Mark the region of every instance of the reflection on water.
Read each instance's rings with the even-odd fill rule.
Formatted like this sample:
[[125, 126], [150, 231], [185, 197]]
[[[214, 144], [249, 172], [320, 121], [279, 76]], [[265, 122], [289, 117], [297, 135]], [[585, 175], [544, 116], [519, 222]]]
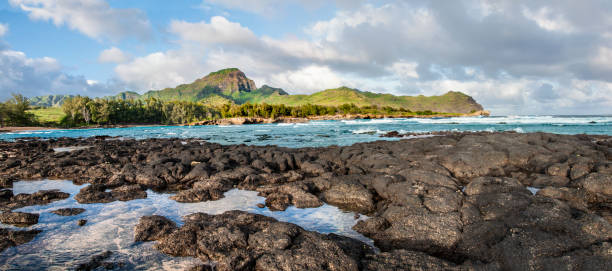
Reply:
[[[302, 209], [291, 207], [283, 212], [272, 212], [266, 208], [260, 209], [255, 205], [264, 202], [264, 198], [257, 196], [257, 192], [234, 189], [225, 193], [225, 198], [215, 201], [196, 203], [179, 203], [169, 199], [170, 194], [163, 194], [148, 190], [148, 198], [124, 202], [119, 201], [103, 204], [79, 204], [73, 197], [84, 185], [78, 186], [69, 181], [43, 180], [45, 181], [22, 181], [14, 183], [13, 193], [32, 193], [39, 190], [58, 189], [71, 194], [70, 198], [41, 206], [29, 206], [14, 211], [40, 213], [39, 223], [27, 228], [43, 230], [32, 242], [16, 247], [10, 248], [0, 253], [0, 270], [38, 270], [42, 269], [61, 270], [73, 268], [80, 263], [89, 259], [92, 255], [108, 250], [114, 251], [110, 261], [126, 263], [125, 268], [143, 270], [183, 270], [200, 262], [198, 259], [169, 257], [155, 250], [152, 242], [140, 243], [133, 243], [133, 229], [141, 216], [157, 214], [168, 217], [180, 225], [182, 216], [197, 212], [203, 212], [211, 214], [219, 214], [229, 210], [242, 210], [273, 217], [279, 220], [294, 223], [306, 229], [326, 233], [335, 233], [360, 239], [372, 245], [372, 241], [350, 229], [357, 222], [353, 213], [344, 212], [328, 204], [318, 208]], [[87, 209], [84, 213], [74, 216], [63, 217], [49, 212], [61, 208], [75, 208], [75, 207]], [[88, 219], [87, 225], [80, 227], [76, 224], [79, 219]], [[12, 226], [0, 224], [0, 227], [13, 228]], [[360, 219], [368, 218], [363, 215]]]

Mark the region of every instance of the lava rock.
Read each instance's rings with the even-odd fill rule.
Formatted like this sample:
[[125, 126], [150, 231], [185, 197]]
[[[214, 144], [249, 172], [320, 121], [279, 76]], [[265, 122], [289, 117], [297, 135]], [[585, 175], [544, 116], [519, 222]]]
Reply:
[[139, 222], [135, 228], [135, 234], [134, 241], [154, 241], [159, 239], [171, 233], [178, 228], [177, 227], [176, 224], [172, 221], [162, 216], [154, 215], [152, 216], [145, 216], [140, 218]]
[[28, 226], [39, 223], [38, 222], [39, 216], [39, 214], [35, 214], [20, 212], [5, 212], [0, 214], [0, 222], [7, 224], [15, 225], [20, 226]]
[[72, 216], [80, 214], [86, 211], [85, 209], [81, 208], [61, 208], [63, 209], [58, 209], [50, 212], [61, 216]]

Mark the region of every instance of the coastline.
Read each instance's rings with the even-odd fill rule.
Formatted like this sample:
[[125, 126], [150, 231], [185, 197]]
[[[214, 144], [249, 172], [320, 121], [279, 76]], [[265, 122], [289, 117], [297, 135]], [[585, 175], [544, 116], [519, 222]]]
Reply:
[[334, 115], [312, 116], [303, 118], [287, 117], [270, 118], [254, 117], [241, 117], [200, 121], [181, 125], [179, 126], [191, 126], [214, 125], [234, 125], [257, 124], [286, 123], [303, 123], [315, 120], [344, 120], [367, 119], [401, 118], [441, 118], [464, 117], [487, 116], [491, 115], [489, 111], [484, 110], [471, 113], [458, 114], [454, 113], [444, 114], [422, 115], [397, 115], [375, 114], [350, 114]]
[[367, 119], [402, 118], [443, 118], [462, 117], [489, 116], [490, 112], [486, 110], [471, 113], [457, 114], [453, 113], [447, 114], [419, 115], [396, 115], [374, 114], [351, 114], [335, 115], [313, 116], [304, 118], [284, 117], [273, 118], [251, 117], [221, 118], [223, 119], [206, 120], [184, 124], [167, 125], [161, 124], [131, 124], [109, 125], [95, 125], [67, 128], [37, 126], [23, 127], [0, 127], [0, 133], [20, 132], [27, 131], [54, 130], [62, 129], [63, 130], [84, 129], [107, 128], [121, 128], [144, 127], [171, 126], [192, 126], [215, 125], [237, 125], [260, 124], [283, 123], [305, 123], [309, 121], [326, 120], [344, 120]]
[[[366, 266], [363, 270], [405, 270], [415, 266], [432, 266], [437, 270], [506, 270], [518, 266], [520, 270], [569, 269], [573, 263], [588, 263], [591, 270], [604, 270], [609, 260], [612, 215], [606, 204], [612, 195], [612, 167], [612, 136], [564, 135], [546, 133], [477, 132], [459, 133], [407, 140], [358, 143], [353, 145], [310, 148], [288, 148], [273, 146], [223, 145], [195, 139], [163, 138], [118, 140], [98, 137], [0, 142], [0, 186], [2, 190], [0, 206], [9, 222], [19, 218], [38, 225], [38, 208], [28, 213], [9, 212], [25, 206], [43, 205], [70, 197], [82, 204], [101, 204], [147, 198], [149, 189], [171, 193], [170, 199], [180, 203], [214, 202], [234, 188], [257, 192], [266, 200], [256, 208], [283, 213], [288, 207], [315, 208], [328, 204], [364, 218], [350, 228], [371, 240], [380, 252], [376, 253], [369, 245], [350, 237], [302, 229], [294, 220], [281, 223], [267, 216], [238, 211], [230, 211], [214, 215], [198, 213], [188, 215], [180, 227], [162, 216], [132, 216], [134, 241], [158, 241], [154, 249], [171, 256], [196, 257], [207, 263], [210, 259], [219, 262], [219, 270], [235, 270], [241, 255], [261, 255], [244, 264], [251, 269], [270, 263], [269, 258], [289, 257], [291, 270], [303, 270], [304, 262], [340, 262], [358, 271], [357, 265]], [[72, 180], [76, 184], [90, 183], [73, 195], [55, 190], [45, 190], [30, 194], [12, 195], [13, 182], [42, 179]], [[17, 245], [29, 242], [41, 231], [12, 230], [4, 236], [28, 236], [10, 244]], [[101, 239], [85, 238], [71, 241], [103, 246]], [[88, 147], [58, 152], [55, 147]], [[91, 218], [88, 226], [102, 226], [101, 221]], [[80, 252], [73, 252], [78, 261], [86, 260]], [[25, 248], [18, 253], [38, 254], [38, 250], [29, 251]], [[121, 257], [123, 248], [109, 252]], [[76, 224], [81, 217], [75, 217], [68, 220]], [[207, 236], [206, 240], [184, 236]], [[532, 251], [551, 251], [547, 255]], [[227, 241], [227, 235], [239, 241]]]

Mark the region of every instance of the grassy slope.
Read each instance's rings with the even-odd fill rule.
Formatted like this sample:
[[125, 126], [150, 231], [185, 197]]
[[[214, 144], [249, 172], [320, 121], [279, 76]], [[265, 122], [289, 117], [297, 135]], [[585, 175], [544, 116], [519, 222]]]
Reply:
[[65, 115], [63, 111], [60, 107], [51, 107], [47, 108], [43, 108], [30, 110], [27, 112], [30, 112], [34, 114], [40, 122], [45, 123], [59, 123], [62, 117], [66, 116]]
[[468, 96], [459, 92], [452, 92], [439, 96], [396, 96], [389, 94], [380, 94], [368, 92], [363, 92], [344, 87], [336, 89], [331, 89], [315, 93], [310, 95], [271, 96], [257, 101], [272, 104], [301, 105], [310, 103], [319, 105], [336, 106], [348, 103], [352, 103], [358, 106], [376, 105], [380, 107], [387, 106], [398, 108], [402, 107], [413, 111], [430, 110], [439, 112], [460, 113], [466, 113], [475, 110], [483, 110]]

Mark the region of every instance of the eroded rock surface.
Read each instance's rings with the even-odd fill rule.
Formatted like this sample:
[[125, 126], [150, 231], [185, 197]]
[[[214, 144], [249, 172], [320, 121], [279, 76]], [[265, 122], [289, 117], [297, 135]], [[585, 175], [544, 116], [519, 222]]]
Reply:
[[39, 216], [39, 214], [26, 213], [22, 212], [3, 212], [5, 213], [0, 213], [0, 222], [4, 223], [5, 224], [9, 224], [19, 226], [28, 226], [39, 223], [38, 222]]
[[22, 231], [7, 229], [0, 228], [0, 252], [10, 247], [17, 246], [29, 242], [37, 236], [41, 231], [39, 230], [24, 230]]
[[[360, 265], [358, 258], [371, 252], [371, 248], [365, 244], [349, 238], [307, 231], [293, 224], [278, 221], [269, 217], [238, 211], [231, 211], [218, 215], [208, 215], [201, 212], [184, 217], [185, 224], [177, 229], [173, 229], [172, 224], [160, 217], [142, 217], [137, 227], [135, 239], [140, 240], [159, 240], [155, 247], [165, 253], [175, 256], [187, 256], [198, 257], [204, 261], [215, 265], [216, 270], [359, 270]], [[142, 238], [142, 234], [144, 228], [150, 229], [143, 232], [153, 232], [155, 238]], [[156, 226], [147, 226], [152, 224]]]
[[[292, 205], [301, 208], [317, 207], [325, 203], [367, 215], [368, 219], [358, 223], [353, 229], [373, 239], [386, 257], [368, 256], [366, 263], [352, 256], [329, 259], [344, 263], [341, 268], [400, 269], [404, 268], [533, 270], [548, 269], [596, 270], [611, 260], [612, 223], [612, 138], [607, 136], [500, 133], [445, 133], [434, 137], [364, 143], [341, 147], [291, 149], [272, 146], [219, 145], [195, 139], [112, 140], [107, 138], [31, 140], [0, 143], [0, 207], [7, 211], [29, 203], [28, 196], [13, 195], [9, 189], [14, 180], [48, 178], [71, 179], [78, 183], [91, 183], [76, 196], [78, 202], [107, 202], [145, 197], [147, 189], [175, 191], [174, 199], [184, 203], [220, 199], [227, 190], [237, 188], [257, 191], [266, 198], [266, 205], [273, 210], [282, 210]], [[264, 269], [282, 269], [294, 261], [297, 252], [295, 246], [284, 247], [288, 240], [295, 245], [293, 230], [285, 233], [288, 237], [275, 236], [275, 242], [261, 241], [262, 251], [251, 255], [250, 238], [262, 235], [266, 228], [279, 223], [257, 218], [266, 226], [254, 226], [251, 222], [232, 227], [210, 222], [187, 223], [158, 241], [159, 249], [169, 253], [214, 258], [232, 268], [250, 268], [259, 265]], [[329, 241], [339, 246], [339, 242], [299, 230], [304, 250], [313, 242]], [[63, 146], [92, 146], [86, 151], [54, 153], [52, 148]], [[308, 259], [324, 257], [313, 250]], [[328, 255], [340, 255], [332, 244]], [[225, 235], [227, 240], [205, 239]], [[530, 192], [531, 187], [540, 189], [535, 195]], [[170, 242], [176, 239], [186, 240], [182, 243]], [[346, 255], [355, 255], [340, 248]]]
[[61, 216], [72, 216], [80, 214], [86, 211], [85, 209], [81, 208], [61, 208], [63, 209], [58, 209], [50, 212]]

